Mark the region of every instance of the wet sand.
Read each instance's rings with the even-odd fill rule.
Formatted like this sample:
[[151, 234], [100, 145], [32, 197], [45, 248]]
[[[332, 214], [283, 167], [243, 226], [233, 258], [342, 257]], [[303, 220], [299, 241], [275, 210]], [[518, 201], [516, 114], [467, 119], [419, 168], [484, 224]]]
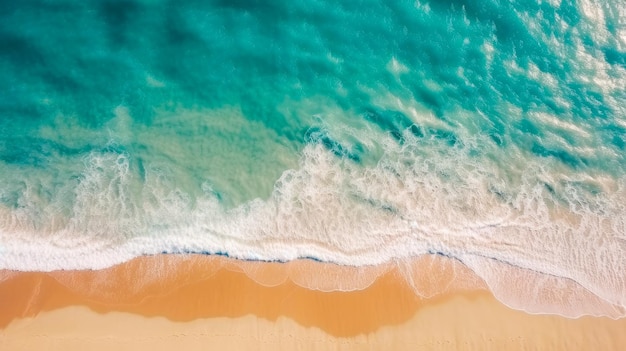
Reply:
[[[426, 256], [408, 263], [392, 263], [382, 266], [358, 268], [343, 267], [306, 260], [287, 263], [242, 262], [222, 257], [191, 255], [162, 255], [141, 258], [104, 270], [18, 273], [7, 271], [0, 272], [0, 350], [152, 349], [156, 350], [189, 349], [206, 349], [212, 346], [251, 350], [266, 349], [320, 349], [378, 349], [397, 350], [434, 349], [520, 350], [529, 349], [577, 350], [599, 349], [618, 350], [626, 348], [626, 319], [616, 320], [588, 317], [570, 319], [552, 315], [532, 315], [503, 306], [485, 289], [484, 284], [460, 263], [438, 256]], [[345, 292], [327, 292], [340, 284]]]

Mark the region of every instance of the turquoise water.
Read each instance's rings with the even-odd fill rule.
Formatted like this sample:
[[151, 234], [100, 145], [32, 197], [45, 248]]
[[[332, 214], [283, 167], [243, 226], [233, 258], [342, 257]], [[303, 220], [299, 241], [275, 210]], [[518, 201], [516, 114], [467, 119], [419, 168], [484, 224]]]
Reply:
[[[306, 257], [348, 265], [372, 265], [436, 252], [460, 260], [481, 276], [504, 303], [533, 312], [625, 316], [626, 301], [626, 6], [620, 1], [345, 1], [121, 1], [38, 1], [0, 2], [0, 236], [0, 268], [35, 270], [102, 268], [142, 255], [160, 253], [220, 253], [243, 259], [284, 260]], [[539, 304], [537, 295], [560, 290], [566, 297]], [[510, 276], [517, 277], [517, 285], [507, 283]]]

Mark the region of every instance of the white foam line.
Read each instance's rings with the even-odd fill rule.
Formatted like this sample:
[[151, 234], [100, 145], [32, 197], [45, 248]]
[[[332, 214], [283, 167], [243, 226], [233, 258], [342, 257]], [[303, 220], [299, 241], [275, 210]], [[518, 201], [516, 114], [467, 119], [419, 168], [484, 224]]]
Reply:
[[[610, 192], [598, 195], [590, 194], [570, 180], [586, 177], [561, 172], [562, 166], [547, 159], [516, 158], [525, 157], [523, 153], [500, 149], [485, 140], [467, 141], [455, 149], [438, 139], [420, 139], [407, 132], [401, 144], [386, 136], [379, 136], [379, 143], [385, 150], [379, 162], [368, 167], [335, 156], [321, 145], [309, 145], [304, 149], [300, 167], [283, 173], [269, 199], [258, 199], [229, 210], [225, 209], [210, 192], [196, 200], [193, 206], [179, 190], [151, 175], [148, 167], [143, 190], [138, 192], [135, 177], [129, 170], [128, 157], [116, 154], [93, 154], [75, 191], [76, 199], [71, 218], [60, 221], [58, 226], [53, 214], [41, 214], [36, 196], [27, 200], [19, 210], [2, 209], [0, 268], [20, 270], [100, 269], [143, 255], [165, 252], [225, 252], [234, 258], [284, 261], [307, 257], [353, 266], [374, 265], [435, 252], [462, 259], [486, 281], [504, 302], [536, 311], [561, 308], [564, 315], [603, 314], [615, 317], [610, 310], [622, 311], [626, 303], [626, 257], [622, 240], [626, 231], [626, 178], [614, 179], [607, 175]], [[536, 280], [542, 289], [574, 280], [583, 290], [574, 290], [581, 301], [591, 297], [607, 302], [581, 305], [536, 304], [532, 286], [525, 287], [526, 297], [521, 296], [514, 286], [501, 286], [503, 279], [510, 274], [508, 264], [550, 277], [550, 284]], [[516, 182], [504, 181], [500, 175], [506, 165], [498, 164], [489, 157], [477, 157], [475, 153], [485, 148], [494, 160], [508, 159], [511, 165], [524, 164], [525, 170]], [[470, 262], [484, 256], [494, 262], [507, 262], [486, 270]], [[557, 196], [548, 190], [544, 182], [548, 182]]]

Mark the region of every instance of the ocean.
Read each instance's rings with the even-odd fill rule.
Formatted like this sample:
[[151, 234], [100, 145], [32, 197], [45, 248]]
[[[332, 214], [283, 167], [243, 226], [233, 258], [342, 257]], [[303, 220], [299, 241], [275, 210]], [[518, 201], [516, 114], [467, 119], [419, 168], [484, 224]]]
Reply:
[[233, 0], [191, 1], [141, 0], [73, 1], [0, 1], [0, 212], [0, 269], [39, 271], [104, 268], [147, 254], [217, 254], [245, 260], [284, 261], [305, 258], [355, 267], [405, 261], [425, 255], [441, 255], [465, 264], [483, 279], [500, 301], [528, 312], [625, 317], [626, 311], [626, 5], [622, 0], [411, 1]]

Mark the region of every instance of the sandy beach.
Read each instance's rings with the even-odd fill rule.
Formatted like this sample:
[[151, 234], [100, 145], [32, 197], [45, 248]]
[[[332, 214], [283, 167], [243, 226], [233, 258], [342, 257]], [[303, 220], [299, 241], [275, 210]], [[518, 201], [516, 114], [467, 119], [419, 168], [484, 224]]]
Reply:
[[[438, 256], [426, 256], [408, 263], [359, 268], [344, 267], [307, 260], [283, 263], [244, 262], [222, 257], [193, 255], [162, 255], [141, 258], [101, 271], [63, 271], [47, 273], [0, 272], [0, 350], [61, 350], [210, 349], [214, 347], [242, 350], [372, 349], [403, 350], [527, 350], [540, 349], [563, 350], [618, 350], [626, 347], [626, 319], [617, 320], [589, 317], [570, 319], [552, 315], [533, 315], [511, 309], [498, 302], [469, 270], [457, 262]], [[406, 276], [406, 269], [414, 269], [409, 283], [399, 276]], [[327, 292], [340, 284], [345, 291]]]

